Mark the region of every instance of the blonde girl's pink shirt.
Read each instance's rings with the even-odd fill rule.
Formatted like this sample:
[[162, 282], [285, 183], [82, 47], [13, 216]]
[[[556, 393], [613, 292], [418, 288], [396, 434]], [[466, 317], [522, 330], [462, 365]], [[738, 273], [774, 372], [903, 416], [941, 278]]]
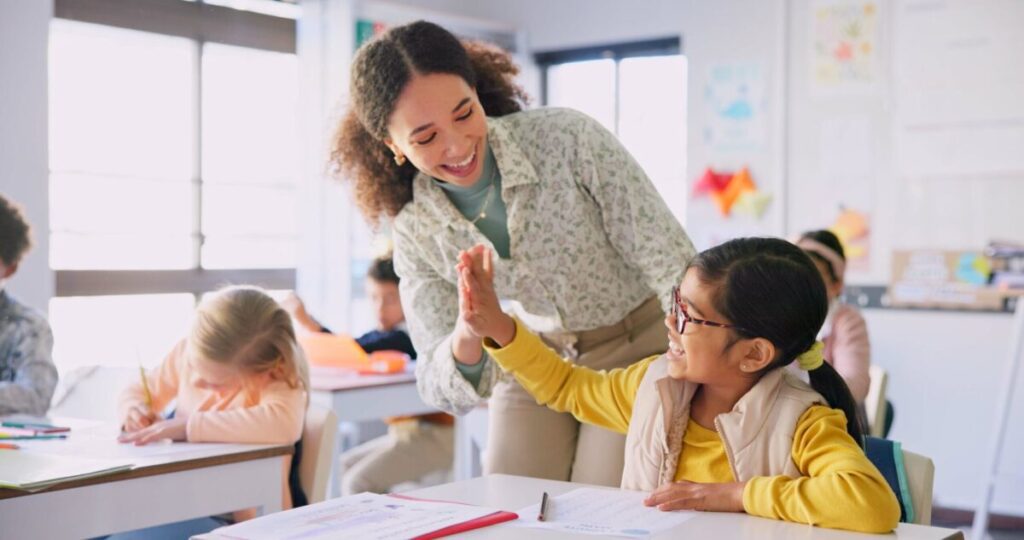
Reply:
[[[292, 388], [286, 382], [263, 375], [252, 376], [237, 388], [221, 391], [216, 391], [195, 386], [198, 378], [188, 361], [185, 343], [183, 339], [172, 350], [158, 368], [149, 372], [146, 377], [153, 400], [153, 410], [159, 412], [176, 399], [175, 417], [187, 417], [187, 441], [192, 442], [209, 442], [293, 444], [301, 437], [307, 398], [303, 388]], [[131, 385], [123, 391], [118, 406], [119, 417], [123, 423], [131, 406], [145, 403], [145, 394], [140, 381]]]

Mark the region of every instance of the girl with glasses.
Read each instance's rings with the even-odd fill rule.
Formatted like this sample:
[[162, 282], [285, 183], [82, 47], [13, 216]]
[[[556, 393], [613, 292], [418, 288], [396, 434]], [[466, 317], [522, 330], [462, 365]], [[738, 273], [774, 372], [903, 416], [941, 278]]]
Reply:
[[[779, 239], [743, 237], [702, 252], [685, 267], [684, 277], [673, 294], [672, 311], [665, 319], [669, 350], [620, 369], [599, 372], [562, 360], [516, 319], [503, 312], [494, 294], [486, 262], [490, 254], [478, 246], [460, 256], [460, 319], [482, 337], [488, 354], [523, 385], [539, 403], [627, 435], [622, 488], [651, 492], [644, 504], [665, 510], [688, 509], [738, 512], [825, 527], [880, 533], [894, 529], [900, 517], [900, 505], [885, 480], [861, 450], [861, 435], [848, 387], [822, 356], [822, 344], [815, 339], [828, 311], [825, 287], [809, 257], [797, 246]], [[810, 385], [783, 368], [794, 362], [809, 372]]]

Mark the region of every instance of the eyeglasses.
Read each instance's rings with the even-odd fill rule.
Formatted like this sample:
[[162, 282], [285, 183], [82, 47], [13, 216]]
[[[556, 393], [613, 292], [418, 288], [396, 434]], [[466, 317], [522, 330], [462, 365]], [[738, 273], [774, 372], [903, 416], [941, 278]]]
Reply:
[[673, 299], [672, 310], [672, 315], [674, 315], [676, 320], [676, 329], [679, 334], [683, 334], [688, 322], [712, 327], [731, 328], [743, 332], [743, 329], [735, 325], [715, 322], [696, 318], [689, 315], [682, 301], [679, 288], [680, 287], [676, 286], [672, 290]]

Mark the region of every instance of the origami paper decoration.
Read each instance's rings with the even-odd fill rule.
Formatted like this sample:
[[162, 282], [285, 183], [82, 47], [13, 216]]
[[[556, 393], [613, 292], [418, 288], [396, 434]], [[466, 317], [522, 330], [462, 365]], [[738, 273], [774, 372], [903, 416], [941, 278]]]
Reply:
[[743, 215], [754, 218], [761, 218], [772, 199], [772, 195], [756, 191], [745, 191], [738, 196], [731, 210], [739, 215]]

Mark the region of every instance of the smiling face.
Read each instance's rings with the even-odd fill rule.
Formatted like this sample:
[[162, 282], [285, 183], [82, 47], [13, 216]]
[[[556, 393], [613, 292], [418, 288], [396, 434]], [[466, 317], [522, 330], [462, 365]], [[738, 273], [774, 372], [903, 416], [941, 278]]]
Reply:
[[485, 116], [475, 91], [459, 76], [447, 74], [415, 75], [402, 91], [396, 103], [388, 125], [388, 136], [385, 142], [395, 154], [404, 156], [420, 171], [442, 181], [464, 187], [472, 186], [479, 180], [482, 170], [483, 154], [486, 147], [487, 127]]
[[[682, 335], [676, 329], [676, 317], [670, 314], [664, 321], [668, 330], [669, 348], [666, 354], [668, 361], [668, 375], [675, 379], [686, 380], [702, 384], [732, 386], [742, 380], [744, 375], [751, 375], [767, 365], [774, 356], [774, 349], [768, 341], [762, 338], [742, 339], [732, 329], [687, 322]], [[715, 309], [713, 303], [714, 286], [701, 281], [696, 269], [688, 269], [680, 286], [681, 303], [689, 317], [724, 324], [734, 324]]]

